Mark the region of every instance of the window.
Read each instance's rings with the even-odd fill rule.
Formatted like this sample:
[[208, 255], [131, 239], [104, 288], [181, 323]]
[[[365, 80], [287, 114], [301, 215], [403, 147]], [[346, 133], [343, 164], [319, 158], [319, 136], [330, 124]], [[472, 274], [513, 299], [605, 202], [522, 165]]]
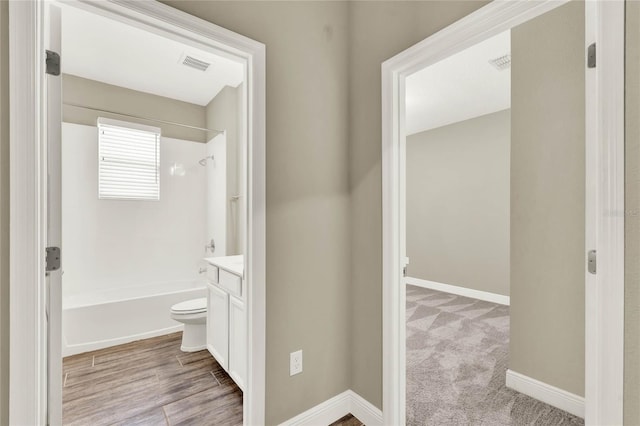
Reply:
[[159, 158], [160, 129], [153, 127], [100, 118], [98, 120], [99, 168], [98, 185], [99, 199], [144, 200], [159, 200], [160, 193]]

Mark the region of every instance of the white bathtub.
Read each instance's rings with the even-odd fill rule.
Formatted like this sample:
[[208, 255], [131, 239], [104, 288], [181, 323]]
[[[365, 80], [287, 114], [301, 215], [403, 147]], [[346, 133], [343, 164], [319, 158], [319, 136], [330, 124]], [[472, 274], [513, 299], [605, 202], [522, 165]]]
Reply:
[[111, 290], [64, 297], [62, 316], [63, 356], [67, 356], [104, 348], [142, 339], [180, 331], [183, 325], [170, 318], [170, 307], [176, 303], [195, 298], [206, 297], [206, 288], [205, 281], [197, 282], [167, 283], [154, 285]]

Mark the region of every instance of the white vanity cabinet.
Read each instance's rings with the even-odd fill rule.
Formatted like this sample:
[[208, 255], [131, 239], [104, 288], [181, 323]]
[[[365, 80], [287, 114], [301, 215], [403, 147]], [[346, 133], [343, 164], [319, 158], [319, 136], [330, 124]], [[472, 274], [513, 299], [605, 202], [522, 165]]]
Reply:
[[208, 281], [207, 288], [207, 347], [209, 351], [239, 387], [243, 392], [246, 377], [247, 345], [246, 292], [244, 288], [243, 271], [233, 263], [231, 267], [225, 264], [225, 257], [219, 258], [206, 258], [209, 263], [207, 274]]

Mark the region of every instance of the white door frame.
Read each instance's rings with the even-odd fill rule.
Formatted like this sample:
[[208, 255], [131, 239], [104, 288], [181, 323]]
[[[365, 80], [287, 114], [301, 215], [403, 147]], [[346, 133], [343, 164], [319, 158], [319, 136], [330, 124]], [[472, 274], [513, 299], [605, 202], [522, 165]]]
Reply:
[[[596, 69], [586, 69], [586, 86], [597, 89], [588, 91], [586, 101], [587, 132], [586, 145], [586, 244], [588, 249], [598, 249], [598, 275], [587, 274], [585, 265], [585, 383], [585, 418], [587, 424], [622, 424], [624, 295], [624, 1], [586, 1], [586, 46], [597, 41], [598, 56]], [[492, 36], [509, 29], [564, 4], [564, 0], [539, 1], [495, 1], [395, 56], [382, 64], [383, 268], [383, 406], [384, 424], [405, 424], [406, 408], [405, 294], [401, 270], [406, 265], [405, 240], [405, 132], [404, 128], [405, 80], [408, 75]]]
[[[46, 238], [46, 131], [44, 95], [45, 86], [44, 59], [44, 4], [39, 1], [14, 1], [9, 4], [10, 68], [10, 362], [10, 393], [9, 408], [10, 424], [45, 425], [47, 406], [46, 331], [44, 289], [44, 258]], [[245, 64], [247, 112], [246, 123], [247, 170], [246, 189], [247, 199], [245, 276], [247, 281], [248, 342], [247, 389], [244, 395], [244, 424], [257, 425], [265, 423], [265, 338], [266, 282], [265, 261], [266, 255], [265, 232], [265, 109], [265, 48], [263, 44], [158, 2], [116, 0], [94, 1], [81, 0], [67, 3], [101, 15], [110, 17], [164, 36], [224, 55]]]

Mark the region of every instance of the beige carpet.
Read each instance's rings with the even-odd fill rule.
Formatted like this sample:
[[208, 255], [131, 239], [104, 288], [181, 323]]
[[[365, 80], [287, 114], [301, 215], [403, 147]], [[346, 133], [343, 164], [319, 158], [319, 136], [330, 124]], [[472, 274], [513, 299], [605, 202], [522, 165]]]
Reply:
[[407, 285], [407, 425], [584, 425], [583, 420], [539, 401], [509, 389], [505, 385], [505, 376], [508, 363], [509, 323], [509, 308], [505, 306]]

